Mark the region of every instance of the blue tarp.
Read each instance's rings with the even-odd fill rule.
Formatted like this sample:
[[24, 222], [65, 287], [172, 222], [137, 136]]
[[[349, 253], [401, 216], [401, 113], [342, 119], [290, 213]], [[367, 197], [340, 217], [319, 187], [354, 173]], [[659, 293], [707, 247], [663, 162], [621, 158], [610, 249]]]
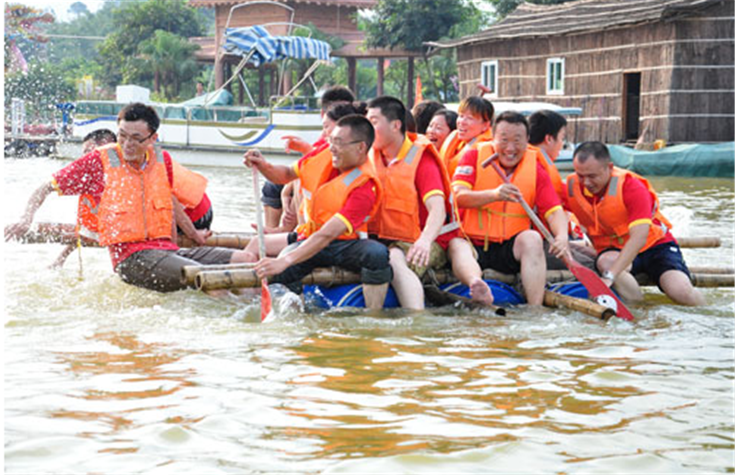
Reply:
[[225, 89], [220, 90], [198, 96], [176, 105], [185, 106], [202, 106], [206, 103], [209, 106], [227, 106], [233, 104], [233, 97], [231, 93]]
[[226, 30], [224, 49], [227, 53], [243, 56], [247, 56], [251, 51], [255, 51], [248, 62], [255, 66], [281, 59], [289, 58], [302, 59], [309, 58], [330, 61], [331, 46], [323, 41], [304, 37], [290, 36], [271, 36], [263, 26], [251, 26], [253, 27], [230, 28]]
[[618, 145], [608, 145], [614, 164], [619, 167], [625, 168], [645, 176], [691, 176], [732, 178], [735, 174], [735, 142], [726, 142], [715, 144], [684, 144], [667, 147], [657, 151], [641, 151]]

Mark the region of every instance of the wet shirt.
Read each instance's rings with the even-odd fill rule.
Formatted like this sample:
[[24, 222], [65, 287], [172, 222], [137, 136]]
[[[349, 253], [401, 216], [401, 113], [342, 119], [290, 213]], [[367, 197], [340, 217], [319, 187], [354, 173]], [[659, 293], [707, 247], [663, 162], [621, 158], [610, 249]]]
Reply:
[[[419, 221], [422, 231], [428, 218], [428, 209], [425, 204], [427, 199], [435, 195], [440, 195], [444, 199], [446, 212], [448, 217], [453, 212], [446, 198], [451, 190], [445, 190], [441, 174], [441, 169], [439, 165], [431, 152], [425, 150], [420, 163], [416, 171], [415, 180], [415, 184], [420, 201], [419, 212]], [[446, 251], [449, 241], [453, 238], [459, 236], [459, 228], [437, 237], [436, 242]]]
[[[363, 185], [353, 190], [348, 196], [344, 204], [340, 210], [335, 216], [343, 222], [347, 227], [350, 234], [364, 222], [366, 218], [370, 213], [377, 198], [377, 194], [375, 186], [372, 182], [368, 182]], [[328, 143], [324, 140], [320, 146], [303, 156], [294, 166], [297, 175], [300, 176], [300, 172], [305, 162], [310, 158], [318, 154], [328, 147]], [[328, 179], [330, 181], [340, 175], [341, 172], [337, 169], [333, 169]], [[305, 235], [299, 235], [298, 240], [306, 239]]]
[[[561, 201], [553, 186], [550, 177], [541, 164], [537, 164], [536, 197], [535, 203], [528, 203], [532, 206], [535, 206], [538, 212], [546, 219], [554, 212], [558, 209], [561, 209]], [[478, 157], [478, 150], [470, 150], [464, 154], [455, 172], [452, 183], [453, 186], [458, 185], [467, 187], [471, 189], [474, 188], [477, 174], [476, 168]]]
[[[99, 150], [95, 150], [78, 159], [52, 175], [52, 184], [59, 194], [65, 196], [72, 196], [88, 193], [99, 197], [104, 191], [104, 168], [100, 156]], [[134, 253], [143, 250], [155, 249], [175, 251], [179, 249], [175, 243], [167, 239], [157, 239], [135, 242], [112, 244], [108, 248], [114, 269], [118, 264]], [[162, 151], [170, 185], [172, 185], [172, 169], [171, 158], [167, 151]]]
[[[660, 221], [652, 217], [652, 211], [655, 202], [653, 197], [644, 184], [633, 176], [627, 175], [622, 188], [623, 201], [628, 214], [628, 225], [629, 229], [635, 226], [643, 224], [656, 225], [661, 225]], [[593, 195], [583, 187], [583, 195], [590, 204], [596, 204], [607, 192], [607, 188], [601, 191], [597, 194]], [[667, 230], [666, 234], [653, 246], [671, 242], [675, 242], [673, 235]], [[566, 196], [565, 198], [565, 207], [566, 205]]]

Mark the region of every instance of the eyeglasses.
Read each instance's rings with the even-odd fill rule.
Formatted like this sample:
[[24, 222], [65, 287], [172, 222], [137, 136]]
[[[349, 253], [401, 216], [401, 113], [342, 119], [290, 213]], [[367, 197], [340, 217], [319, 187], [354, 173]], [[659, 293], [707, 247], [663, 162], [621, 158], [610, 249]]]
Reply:
[[131, 140], [135, 141], [140, 144], [144, 143], [144, 142], [150, 138], [156, 133], [155, 131], [143, 138], [140, 138], [136, 136], [132, 136], [125, 133], [126, 132], [118, 131], [118, 142]]
[[356, 140], [348, 142], [343, 142], [339, 140], [333, 140], [331, 137], [326, 139], [329, 145], [334, 146], [340, 148], [357, 143], [364, 142], [361, 140]]

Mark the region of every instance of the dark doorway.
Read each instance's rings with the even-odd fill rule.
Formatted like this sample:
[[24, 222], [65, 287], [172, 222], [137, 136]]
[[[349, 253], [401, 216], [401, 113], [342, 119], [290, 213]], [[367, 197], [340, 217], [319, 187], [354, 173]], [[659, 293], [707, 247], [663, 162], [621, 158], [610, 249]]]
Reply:
[[640, 108], [641, 73], [624, 73], [623, 103], [623, 123], [624, 141], [637, 140], [640, 132], [639, 128]]

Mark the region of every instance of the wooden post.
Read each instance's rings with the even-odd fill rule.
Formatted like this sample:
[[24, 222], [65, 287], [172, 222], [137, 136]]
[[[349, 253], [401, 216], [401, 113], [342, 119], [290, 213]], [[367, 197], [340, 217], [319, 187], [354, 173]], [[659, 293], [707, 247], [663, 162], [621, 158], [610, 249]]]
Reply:
[[377, 97], [384, 95], [384, 73], [385, 75], [384, 66], [385, 57], [377, 57]]
[[262, 107], [266, 104], [264, 102], [265, 100], [265, 69], [262, 64], [258, 69], [258, 105]]
[[352, 57], [347, 57], [348, 69], [348, 86], [351, 91], [357, 96], [357, 71], [356, 73], [357, 66], [357, 62], [356, 58]]
[[405, 102], [406, 107], [409, 111], [413, 108], [415, 95], [414, 88], [414, 60], [413, 56], [408, 56], [407, 81], [407, 98]]
[[[232, 72], [232, 68], [230, 63], [226, 63], [224, 66], [224, 72], [227, 79], [231, 76]], [[232, 82], [229, 82], [227, 86], [224, 88], [229, 91], [228, 92], [232, 93]]]

